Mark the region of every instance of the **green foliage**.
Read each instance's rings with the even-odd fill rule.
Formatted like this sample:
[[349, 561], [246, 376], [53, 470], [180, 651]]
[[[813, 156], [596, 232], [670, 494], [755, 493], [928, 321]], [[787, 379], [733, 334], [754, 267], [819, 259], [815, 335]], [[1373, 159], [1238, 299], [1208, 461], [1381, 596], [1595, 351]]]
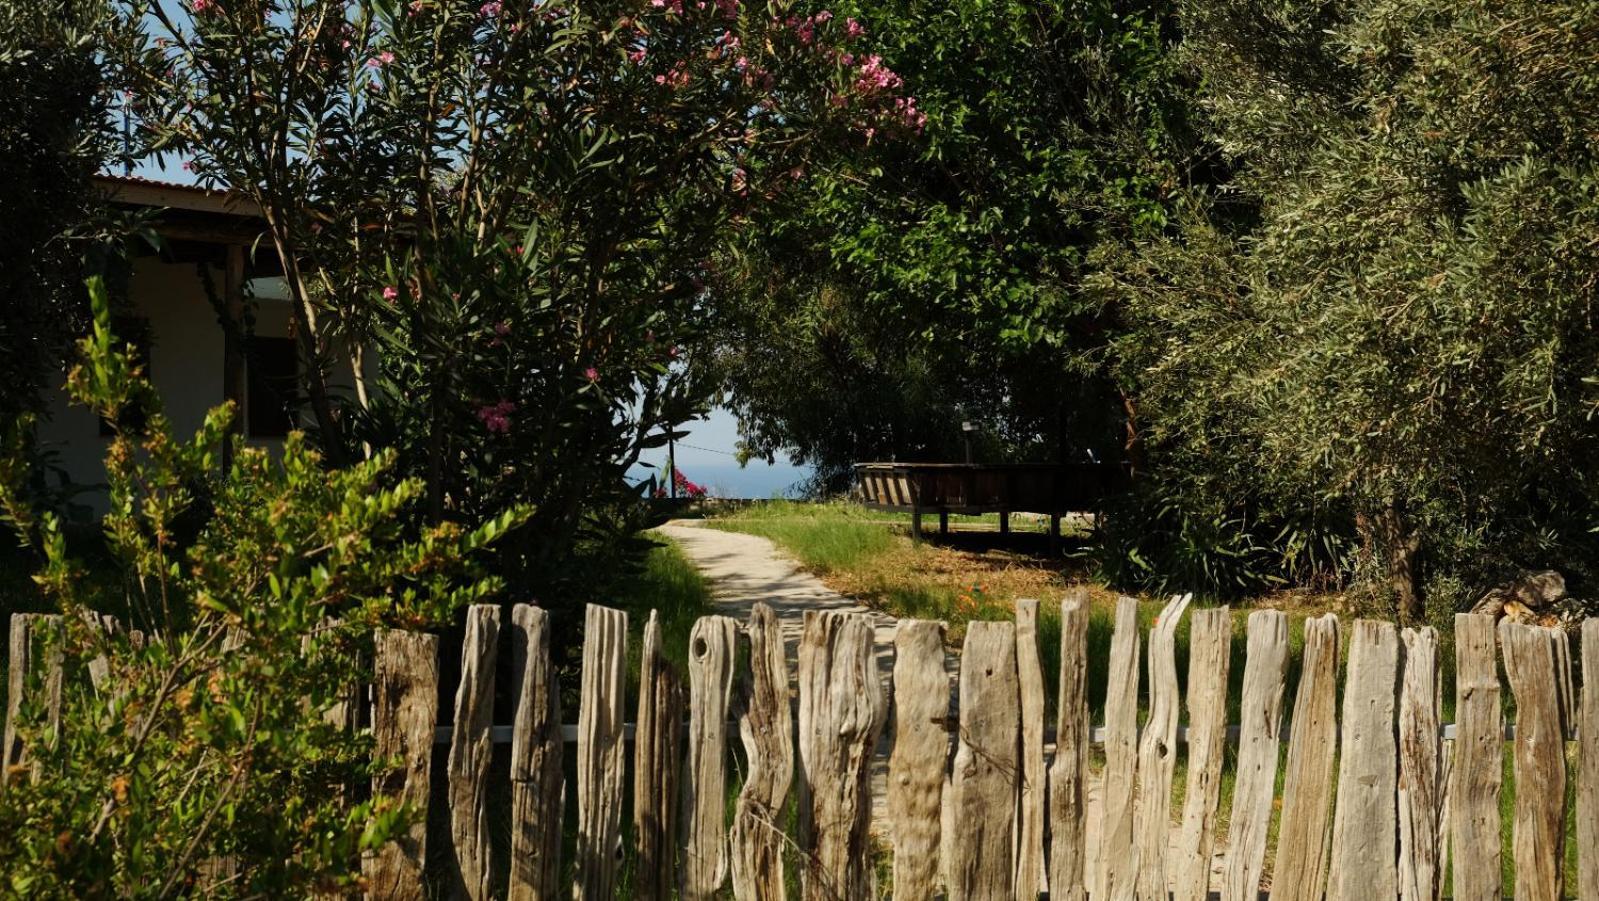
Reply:
[[[355, 802], [347, 787], [371, 777], [370, 741], [327, 716], [368, 673], [373, 629], [383, 626], [418, 628], [447, 623], [460, 605], [491, 598], [502, 584], [479, 569], [481, 553], [527, 516], [520, 507], [470, 531], [450, 523], [416, 531], [407, 513], [424, 491], [415, 478], [384, 485], [392, 453], [331, 473], [298, 435], [287, 440], [280, 462], [259, 449], [240, 448], [230, 472], [219, 476], [216, 464], [232, 410], [218, 407], [191, 440], [174, 436], [135, 360], [110, 334], [106, 291], [91, 281], [95, 326], [69, 382], [73, 397], [113, 423], [135, 401], [146, 414], [139, 428], [118, 426], [106, 454], [112, 506], [104, 521], [106, 542], [125, 571], [127, 631], [98, 628], [106, 598], [85, 588], [82, 562], [70, 555], [57, 517], [32, 512], [15, 489], [24, 464], [11, 455], [0, 468], [0, 499], [10, 520], [47, 561], [36, 579], [63, 616], [59, 634], [45, 637], [41, 652], [61, 655], [66, 675], [59, 731], [47, 728], [35, 708], [24, 731], [31, 764], [14, 773], [0, 810], [0, 881], [7, 893], [31, 897], [299, 896], [350, 884], [362, 849], [375, 847], [412, 815], [384, 801]], [[108, 669], [104, 681], [94, 684], [84, 673], [98, 657]]]
[[1179, 236], [1140, 247], [1107, 280], [1137, 326], [1119, 346], [1123, 380], [1136, 385], [1169, 487], [1190, 507], [1216, 506], [1254, 521], [1259, 540], [1313, 509], [1313, 531], [1361, 543], [1342, 571], [1382, 570], [1406, 613], [1419, 618], [1424, 567], [1436, 567], [1478, 585], [1521, 566], [1579, 567], [1592, 556], [1594, 375], [1599, 359], [1593, 328], [1599, 185], [1591, 123], [1599, 74], [1595, 10], [1581, 3], [1287, 3], [1238, 0], [1183, 6], [1184, 58], [1199, 77], [1211, 135], [1239, 171], [1235, 190], [1199, 205]]
[[272, 244], [289, 262], [286, 280], [304, 353], [307, 400], [326, 459], [340, 465], [369, 448], [395, 450], [398, 472], [424, 480], [429, 519], [482, 523], [513, 502], [537, 507], [527, 526], [501, 547], [502, 569], [523, 593], [560, 600], [591, 590], [614, 569], [609, 555], [642, 523], [638, 492], [624, 478], [639, 456], [706, 408], [713, 388], [688, 367], [707, 325], [709, 259], [750, 210], [791, 181], [813, 146], [864, 128], [893, 129], [893, 92], [857, 90], [835, 55], [849, 41], [841, 22], [808, 16], [792, 1], [645, 4], [630, 0], [571, 5], [445, 0], [192, 3], [182, 16], [165, 4], [127, 0], [123, 15], [144, 40], [124, 62], [149, 148], [183, 154], [204, 183], [224, 183], [262, 203]]
[[6, 173], [0, 188], [0, 296], [6, 303], [0, 326], [0, 418], [8, 423], [24, 412], [39, 410], [42, 391], [69, 353], [72, 338], [86, 321], [79, 274], [87, 237], [99, 213], [90, 178], [110, 153], [105, 90], [95, 55], [98, 30], [107, 12], [100, 0], [41, 0], [0, 5], [0, 165]]
[[1182, 79], [1167, 58], [1174, 7], [1166, 2], [954, 2], [935, 6], [908, 0], [858, 0], [835, 10], [859, 18], [928, 118], [920, 141], [876, 141], [864, 152], [815, 164], [803, 191], [766, 211], [742, 256], [724, 275], [739, 299], [718, 361], [751, 454], [764, 457], [781, 449], [817, 466], [836, 488], [849, 463], [867, 459], [959, 459], [963, 420], [980, 425], [976, 450], [983, 459], [1079, 459], [1089, 450], [1108, 460], [1121, 455], [1120, 398], [1102, 376], [1104, 342], [1120, 329], [1117, 312], [1080, 288], [1102, 247], [1161, 230], [1184, 180], [1209, 177], [1200, 167], [1183, 168], [1190, 143]]

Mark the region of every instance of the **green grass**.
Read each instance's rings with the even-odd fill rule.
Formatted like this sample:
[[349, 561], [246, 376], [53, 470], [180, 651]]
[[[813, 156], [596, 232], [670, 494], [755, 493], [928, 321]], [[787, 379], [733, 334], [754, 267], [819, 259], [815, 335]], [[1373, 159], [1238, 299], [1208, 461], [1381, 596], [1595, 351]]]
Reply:
[[714, 612], [710, 584], [675, 544], [666, 539], [656, 538], [662, 543], [649, 552], [640, 571], [623, 585], [615, 597], [614, 606], [628, 613], [631, 636], [629, 647], [629, 682], [637, 686], [643, 631], [652, 611], [658, 614], [662, 634], [663, 654], [682, 673], [686, 666], [689, 641], [694, 624], [700, 617]]
[[758, 535], [770, 539], [813, 571], [824, 574], [846, 571], [891, 550], [896, 538], [882, 523], [873, 521], [869, 511], [852, 504], [806, 504], [777, 500], [748, 507], [733, 513], [707, 520], [706, 525], [720, 530]]

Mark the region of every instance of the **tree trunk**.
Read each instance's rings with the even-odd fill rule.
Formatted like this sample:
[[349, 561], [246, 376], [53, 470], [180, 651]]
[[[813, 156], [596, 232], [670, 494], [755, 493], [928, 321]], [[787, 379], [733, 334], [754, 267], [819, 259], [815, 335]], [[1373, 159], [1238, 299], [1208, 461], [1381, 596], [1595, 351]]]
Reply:
[[303, 376], [309, 402], [321, 432], [322, 449], [329, 466], [340, 467], [347, 463], [348, 455], [342, 428], [335, 414], [327, 387], [320, 333], [315, 322], [311, 301], [296, 259], [293, 255], [287, 229], [263, 197], [259, 197], [274, 244], [283, 268], [285, 281], [291, 295], [291, 313], [306, 367]]
[[1137, 423], [1137, 408], [1135, 398], [1125, 391], [1119, 391], [1125, 418], [1125, 429], [1124, 450], [1129, 470], [1129, 476], [1134, 477], [1144, 468], [1144, 450], [1142, 436]]
[[1415, 532], [1396, 501], [1390, 500], [1373, 518], [1377, 540], [1385, 561], [1389, 585], [1394, 595], [1397, 614], [1406, 623], [1422, 623], [1426, 618], [1421, 588], [1418, 560], [1421, 537]]

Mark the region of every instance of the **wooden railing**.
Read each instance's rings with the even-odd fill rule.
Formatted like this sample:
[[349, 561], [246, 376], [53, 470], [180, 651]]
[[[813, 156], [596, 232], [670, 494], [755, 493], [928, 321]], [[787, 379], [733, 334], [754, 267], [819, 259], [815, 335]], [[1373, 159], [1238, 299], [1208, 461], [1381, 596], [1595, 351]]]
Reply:
[[[1272, 899], [1438, 899], [1450, 872], [1453, 898], [1501, 897], [1503, 741], [1513, 735], [1515, 898], [1560, 899], [1565, 886], [1568, 779], [1575, 783], [1579, 897], [1599, 897], [1599, 618], [1583, 624], [1580, 701], [1565, 632], [1464, 614], [1455, 619], [1456, 724], [1442, 724], [1437, 634], [1359, 619], [1353, 623], [1340, 694], [1340, 630], [1333, 614], [1306, 620], [1297, 694], [1285, 719], [1290, 629], [1281, 611], [1251, 612], [1237, 726], [1228, 726], [1232, 615], [1223, 607], [1191, 613], [1186, 698], [1179, 687], [1175, 636], [1188, 600], [1174, 599], [1146, 635], [1130, 598], [1119, 603], [1109, 652], [1103, 726], [1091, 723], [1087, 690], [1089, 606], [1080, 595], [1061, 602], [1060, 668], [1053, 736], [1048, 734], [1035, 601], [1018, 601], [1016, 621], [968, 624], [952, 703], [942, 624], [906, 619], [895, 630], [890, 685], [883, 685], [871, 622], [859, 613], [807, 612], [796, 656], [797, 706], [786, 647], [772, 610], [757, 604], [748, 624], [715, 615], [698, 620], [690, 640], [687, 686], [664, 660], [656, 619], [645, 625], [635, 723], [625, 724], [627, 614], [591, 605], [586, 614], [578, 723], [563, 728], [545, 610], [516, 605], [503, 643], [500, 607], [469, 609], [452, 723], [437, 724], [438, 638], [396, 630], [378, 635], [370, 719], [379, 756], [403, 762], [373, 787], [422, 807], [444, 796], [450, 825], [449, 884], [465, 898], [616, 897], [626, 798], [632, 797], [632, 897], [704, 899], [730, 888], [737, 899], [782, 899], [793, 880], [806, 900], [875, 898], [871, 765], [887, 730], [886, 831], [895, 898], [1055, 898], [1255, 899], [1268, 869], [1268, 831], [1278, 821], [1268, 883]], [[363, 862], [371, 898], [422, 898], [429, 835], [423, 821]], [[489, 818], [492, 744], [510, 741], [510, 845], [490, 840]], [[501, 643], [511, 652], [515, 719], [507, 728], [490, 721]], [[1237, 742], [1229, 830], [1217, 835], [1225, 747]], [[563, 792], [576, 792], [576, 856], [562, 868]], [[1505, 724], [1497, 652], [1500, 648], [1517, 722]], [[431, 786], [433, 755], [447, 745], [447, 786]], [[1183, 802], [1173, 810], [1178, 746], [1186, 744]], [[563, 742], [576, 738], [576, 777], [563, 777]], [[740, 785], [733, 785], [733, 728], [746, 758]], [[1566, 741], [1584, 739], [1568, 773]], [[1103, 744], [1103, 762], [1090, 765], [1092, 744]], [[493, 873], [509, 871], [509, 886], [492, 886]]]

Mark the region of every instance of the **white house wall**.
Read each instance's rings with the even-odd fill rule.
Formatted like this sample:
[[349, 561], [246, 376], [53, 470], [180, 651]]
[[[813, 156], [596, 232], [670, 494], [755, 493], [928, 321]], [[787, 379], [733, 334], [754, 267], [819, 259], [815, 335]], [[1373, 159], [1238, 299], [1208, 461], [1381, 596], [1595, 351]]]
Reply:
[[[202, 423], [208, 409], [225, 401], [222, 380], [224, 349], [222, 332], [193, 263], [166, 263], [152, 256], [135, 261], [128, 292], [135, 314], [148, 319], [151, 338], [150, 376], [178, 436], [189, 437]], [[104, 485], [103, 459], [107, 438], [100, 434], [97, 416], [82, 407], [69, 404], [64, 391], [57, 388], [49, 399], [48, 418], [40, 427], [41, 442], [76, 485]], [[257, 306], [256, 334], [281, 338], [289, 334], [289, 311], [285, 301], [265, 297]], [[214, 287], [222, 289], [223, 271], [213, 267]], [[281, 444], [278, 440], [254, 440], [249, 443], [272, 448]], [[103, 498], [83, 497], [93, 508], [104, 509]]]

